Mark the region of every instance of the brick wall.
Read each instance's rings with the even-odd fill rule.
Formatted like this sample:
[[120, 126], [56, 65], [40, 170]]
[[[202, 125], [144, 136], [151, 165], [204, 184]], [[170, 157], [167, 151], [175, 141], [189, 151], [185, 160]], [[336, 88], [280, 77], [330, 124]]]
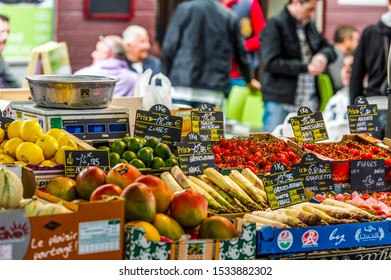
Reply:
[[120, 20], [116, 21], [110, 20], [92, 20], [84, 18], [84, 1], [80, 0], [58, 0], [56, 12], [56, 25], [55, 40], [59, 42], [67, 42], [72, 70], [75, 71], [87, 65], [91, 64], [91, 52], [94, 50], [97, 39], [99, 35], [107, 35], [112, 34], [117, 35], [121, 35], [123, 30], [129, 25], [136, 24], [143, 26], [148, 29], [152, 41], [155, 35], [156, 7], [156, 0], [134, 0], [134, 17], [130, 20]]

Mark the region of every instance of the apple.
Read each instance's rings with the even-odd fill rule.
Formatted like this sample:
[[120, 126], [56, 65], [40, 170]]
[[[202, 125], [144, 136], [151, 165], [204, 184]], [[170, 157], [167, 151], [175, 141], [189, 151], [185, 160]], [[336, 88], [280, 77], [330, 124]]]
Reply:
[[122, 192], [122, 188], [119, 187], [119, 186], [112, 184], [104, 184], [95, 189], [91, 194], [90, 199], [90, 201], [94, 201], [103, 200], [104, 198], [104, 196], [120, 196]]
[[135, 166], [125, 163], [119, 163], [109, 170], [109, 171], [106, 178], [106, 183], [109, 183], [114, 184], [122, 188], [123, 189], [135, 181], [138, 177], [142, 176], [142, 174]]
[[90, 199], [91, 193], [97, 188], [102, 185], [106, 183], [106, 173], [100, 168], [96, 166], [89, 166], [85, 168], [76, 176], [76, 190], [78, 194], [79, 197], [89, 201]]

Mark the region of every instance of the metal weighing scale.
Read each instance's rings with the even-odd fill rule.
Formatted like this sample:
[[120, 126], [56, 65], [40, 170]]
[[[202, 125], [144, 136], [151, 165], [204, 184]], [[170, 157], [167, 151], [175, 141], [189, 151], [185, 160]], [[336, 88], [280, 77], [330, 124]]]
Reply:
[[129, 119], [130, 117], [129, 108], [110, 105], [106, 108], [94, 109], [65, 109], [38, 107], [31, 101], [12, 101], [5, 112], [6, 116], [15, 119], [37, 119], [45, 132], [52, 128], [61, 128], [72, 134], [85, 142], [105, 142], [120, 139], [126, 136], [131, 136], [130, 123]]

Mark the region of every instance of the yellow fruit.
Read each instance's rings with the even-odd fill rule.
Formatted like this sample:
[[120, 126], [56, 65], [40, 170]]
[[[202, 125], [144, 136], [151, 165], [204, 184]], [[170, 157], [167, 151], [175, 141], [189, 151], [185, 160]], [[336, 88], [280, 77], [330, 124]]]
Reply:
[[0, 129], [0, 142], [2, 142], [4, 140], [5, 132], [1, 127]]
[[15, 159], [7, 155], [0, 155], [0, 164], [10, 163], [14, 163], [15, 161]]
[[45, 159], [49, 159], [53, 157], [59, 148], [59, 146], [57, 140], [53, 136], [49, 135], [42, 135], [37, 139], [35, 143], [40, 147], [42, 148], [44, 155]]
[[31, 142], [35, 143], [35, 142], [40, 136], [44, 134], [41, 126], [37, 120], [31, 119], [29, 120], [24, 120], [22, 124], [20, 130], [20, 136], [23, 140], [27, 142]]
[[143, 228], [145, 231], [145, 238], [150, 241], [160, 241], [160, 235], [157, 229], [150, 223], [145, 221], [138, 220], [134, 220], [125, 224], [125, 227], [136, 227]]
[[25, 142], [21, 144], [20, 144], [16, 150], [16, 156], [17, 160], [22, 161], [30, 165], [36, 166], [45, 160], [42, 148], [35, 144], [36, 143], [29, 142]]
[[5, 150], [4, 149], [5, 144], [10, 140], [6, 139], [8, 140], [3, 140], [0, 145], [0, 149], [1, 149]]
[[57, 163], [51, 160], [45, 160], [38, 165], [40, 166], [57, 166]]
[[21, 138], [20, 134], [21, 128], [23, 121], [21, 120], [15, 120], [9, 124], [7, 130], [8, 138], [11, 139], [17, 137]]
[[20, 144], [24, 143], [23, 139], [16, 137], [7, 141], [7, 142], [4, 147], [4, 154], [5, 154], [16, 159], [16, 150]]
[[70, 138], [66, 135], [65, 136], [61, 136], [59, 139], [58, 137], [57, 141], [60, 149], [63, 146], [69, 146], [75, 148], [73, 149], [78, 149], [78, 145], [77, 144], [74, 140]]
[[0, 154], [4, 154], [4, 150], [2, 149], [0, 149]]
[[46, 136], [47, 135], [53, 136], [55, 139], [59, 139], [61, 136], [65, 136], [67, 135], [65, 131], [62, 129], [56, 128], [52, 128], [50, 129], [46, 132]]
[[15, 161], [14, 163], [22, 166], [26, 166], [28, 164], [22, 161]]
[[66, 146], [61, 146], [55, 154], [54, 159], [54, 160], [58, 165], [62, 164], [63, 166], [65, 163], [65, 150], [75, 150], [75, 148], [74, 147]]

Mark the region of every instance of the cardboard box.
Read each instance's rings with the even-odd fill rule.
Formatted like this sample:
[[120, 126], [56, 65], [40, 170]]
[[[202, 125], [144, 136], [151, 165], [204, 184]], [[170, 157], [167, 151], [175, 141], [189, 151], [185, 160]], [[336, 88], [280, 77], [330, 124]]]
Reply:
[[[43, 216], [39, 216], [27, 218], [24, 214], [24, 210], [8, 210], [0, 212], [0, 259], [15, 259], [38, 260], [50, 259], [65, 260], [91, 259], [114, 260], [118, 260], [123, 259], [123, 236], [124, 214], [124, 202], [121, 200], [115, 200], [107, 202], [101, 201], [82, 204], [79, 206], [73, 205], [74, 213]], [[46, 198], [51, 197], [52, 202], [59, 201], [59, 199], [37, 191], [36, 194], [40, 197]], [[65, 205], [72, 208], [69, 203]]]
[[24, 167], [20, 165], [10, 164], [0, 164], [0, 168], [14, 172], [22, 181], [24, 189], [23, 193], [23, 197], [26, 198], [31, 198], [34, 194], [37, 188], [36, 182], [36, 178], [34, 173], [33, 170], [27, 167]]
[[130, 260], [141, 260], [145, 259], [160, 260], [218, 260], [222, 259], [227, 260], [247, 260], [255, 258], [256, 239], [255, 230], [255, 224], [251, 223], [247, 223], [243, 225], [240, 237], [232, 239], [222, 240], [207, 240], [203, 239], [173, 242], [151, 242], [146, 240], [145, 235], [145, 230], [142, 228], [130, 227], [132, 228], [125, 228], [125, 259]]
[[386, 220], [377, 222], [368, 222], [349, 224], [344, 224], [324, 226], [318, 226], [298, 228], [291, 228], [281, 229], [268, 226], [263, 227], [257, 230], [257, 255], [261, 256], [270, 255], [279, 255], [306, 252], [311, 252], [321, 250], [329, 250], [366, 247], [385, 245], [391, 245], [391, 221]]

